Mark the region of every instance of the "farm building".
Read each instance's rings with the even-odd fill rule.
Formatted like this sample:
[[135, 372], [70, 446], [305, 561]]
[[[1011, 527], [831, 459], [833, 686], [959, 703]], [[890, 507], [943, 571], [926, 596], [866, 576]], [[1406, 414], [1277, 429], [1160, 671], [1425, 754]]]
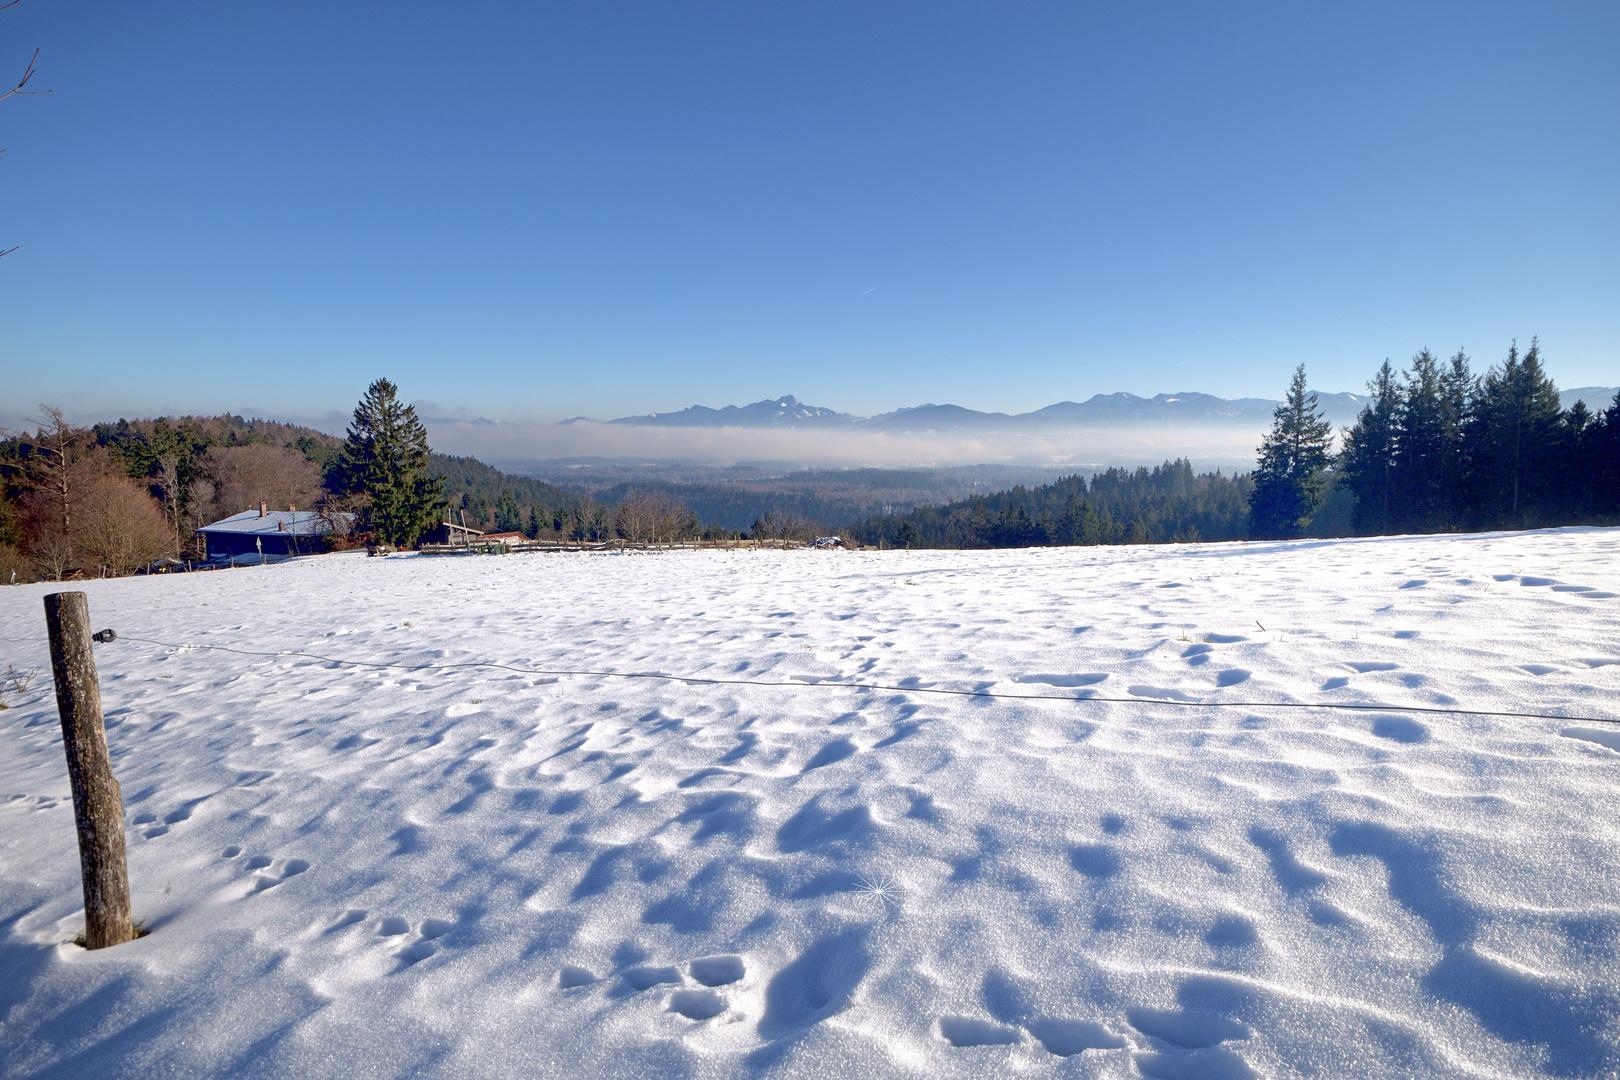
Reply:
[[257, 510], [249, 510], [200, 528], [195, 532], [203, 539], [206, 558], [213, 559], [250, 555], [294, 555], [315, 553], [325, 548], [326, 538], [335, 533], [347, 533], [353, 525], [353, 514], [326, 514], [314, 511], [299, 511], [291, 507], [284, 511], [271, 511], [262, 501]]
[[420, 543], [445, 544], [466, 544], [477, 541], [484, 536], [483, 531], [447, 521], [443, 521], [433, 529], [424, 534], [420, 539]]

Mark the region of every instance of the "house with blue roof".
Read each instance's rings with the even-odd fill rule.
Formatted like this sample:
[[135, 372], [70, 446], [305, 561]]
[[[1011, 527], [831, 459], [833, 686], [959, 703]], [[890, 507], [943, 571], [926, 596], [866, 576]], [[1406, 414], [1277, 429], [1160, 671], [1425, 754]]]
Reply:
[[205, 555], [210, 561], [249, 556], [290, 556], [311, 554], [327, 550], [329, 538], [335, 534], [346, 535], [354, 527], [355, 519], [353, 514], [299, 511], [290, 505], [286, 511], [270, 510], [262, 501], [257, 510], [248, 510], [197, 529], [196, 534], [202, 538]]

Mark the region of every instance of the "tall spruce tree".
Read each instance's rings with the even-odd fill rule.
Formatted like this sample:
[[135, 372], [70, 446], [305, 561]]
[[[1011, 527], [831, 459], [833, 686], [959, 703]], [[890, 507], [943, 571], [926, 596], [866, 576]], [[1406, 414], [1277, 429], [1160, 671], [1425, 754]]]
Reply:
[[445, 506], [442, 478], [429, 471], [429, 451], [426, 430], [412, 407], [397, 400], [397, 387], [385, 378], [373, 382], [357, 406], [342, 454], [342, 471], [350, 491], [363, 491], [371, 498], [366, 523], [380, 540], [398, 546], [410, 546], [434, 524]]
[[1386, 534], [1395, 530], [1398, 499], [1396, 495], [1396, 462], [1401, 414], [1401, 399], [1394, 370], [1387, 358], [1368, 387], [1371, 398], [1346, 436], [1336, 468], [1356, 496], [1355, 520], [1358, 531], [1371, 534]]
[[1395, 440], [1394, 497], [1396, 525], [1401, 531], [1433, 531], [1447, 527], [1445, 482], [1447, 456], [1456, 449], [1448, 443], [1456, 437], [1455, 427], [1448, 422], [1443, 373], [1438, 359], [1426, 348], [1415, 355], [1404, 377]]
[[1592, 430], [1592, 459], [1587, 466], [1595, 475], [1594, 512], [1609, 515], [1620, 513], [1620, 392], [1617, 392], [1611, 404], [1597, 419]]
[[1316, 393], [1307, 391], [1304, 364], [1298, 365], [1285, 400], [1274, 412], [1274, 425], [1259, 449], [1259, 461], [1254, 475], [1255, 487], [1250, 497], [1250, 534], [1264, 538], [1290, 538], [1300, 535], [1305, 524], [1320, 503], [1324, 470], [1330, 462], [1331, 425], [1321, 417]]
[[1475, 519], [1481, 523], [1522, 526], [1552, 512], [1561, 418], [1561, 409], [1556, 387], [1542, 370], [1538, 341], [1534, 338], [1530, 348], [1521, 358], [1514, 343], [1501, 367], [1494, 367], [1480, 384], [1471, 406], [1467, 441]]
[[1441, 376], [1441, 398], [1444, 427], [1441, 462], [1441, 496], [1442, 518], [1439, 527], [1449, 530], [1459, 528], [1467, 508], [1469, 461], [1468, 431], [1479, 380], [1471, 371], [1470, 359], [1461, 347], [1450, 359]]

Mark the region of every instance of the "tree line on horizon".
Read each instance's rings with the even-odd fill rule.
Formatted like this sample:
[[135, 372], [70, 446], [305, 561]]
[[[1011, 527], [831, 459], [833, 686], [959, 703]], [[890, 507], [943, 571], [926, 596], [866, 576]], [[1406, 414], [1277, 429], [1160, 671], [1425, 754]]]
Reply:
[[1370, 400], [1339, 446], [1300, 365], [1264, 439], [1252, 474], [1194, 473], [1190, 462], [1178, 459], [1152, 469], [1110, 469], [1087, 480], [1077, 474], [1048, 484], [917, 508], [908, 514], [870, 517], [849, 530], [862, 544], [926, 548], [974, 548], [1183, 542], [1524, 528], [1620, 522], [1620, 394], [1600, 413], [1582, 401], [1564, 411], [1535, 340], [1523, 355], [1513, 344], [1503, 362], [1476, 377], [1463, 350], [1443, 362], [1424, 348], [1400, 374], [1386, 360], [1369, 385]]

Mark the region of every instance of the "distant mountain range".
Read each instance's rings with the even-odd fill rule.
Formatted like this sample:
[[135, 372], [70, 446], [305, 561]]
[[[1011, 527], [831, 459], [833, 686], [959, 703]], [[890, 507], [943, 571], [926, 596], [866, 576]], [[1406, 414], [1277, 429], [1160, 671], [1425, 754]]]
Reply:
[[[1065, 401], [1028, 413], [983, 412], [949, 404], [925, 404], [865, 418], [828, 408], [808, 405], [789, 395], [745, 405], [715, 409], [697, 405], [675, 412], [623, 417], [608, 422], [616, 425], [678, 427], [851, 428], [892, 433], [962, 430], [987, 431], [1041, 431], [1104, 427], [1183, 424], [1216, 425], [1269, 423], [1276, 401], [1251, 398], [1228, 400], [1201, 393], [1187, 392], [1146, 398], [1127, 393], [1099, 394], [1081, 403]], [[1363, 397], [1349, 394], [1319, 394], [1325, 413], [1337, 423], [1342, 416], [1352, 420], [1363, 405]]]
[[[1116, 427], [1233, 426], [1268, 426], [1279, 401], [1259, 398], [1224, 399], [1199, 392], [1183, 392], [1146, 398], [1127, 393], [1098, 394], [1083, 402], [1064, 401], [1027, 413], [982, 412], [950, 404], [925, 404], [865, 418], [801, 402], [792, 395], [718, 409], [695, 405], [677, 412], [622, 417], [607, 422], [616, 425], [681, 428], [735, 428], [854, 429], [897, 434], [965, 430], [985, 432], [1037, 432]], [[1339, 428], [1352, 425], [1367, 401], [1366, 395], [1346, 393], [1318, 393], [1322, 413]], [[1599, 412], [1613, 400], [1615, 388], [1589, 387], [1563, 391], [1560, 396], [1565, 409], [1584, 398], [1589, 409]], [[594, 422], [581, 418], [563, 423]]]

